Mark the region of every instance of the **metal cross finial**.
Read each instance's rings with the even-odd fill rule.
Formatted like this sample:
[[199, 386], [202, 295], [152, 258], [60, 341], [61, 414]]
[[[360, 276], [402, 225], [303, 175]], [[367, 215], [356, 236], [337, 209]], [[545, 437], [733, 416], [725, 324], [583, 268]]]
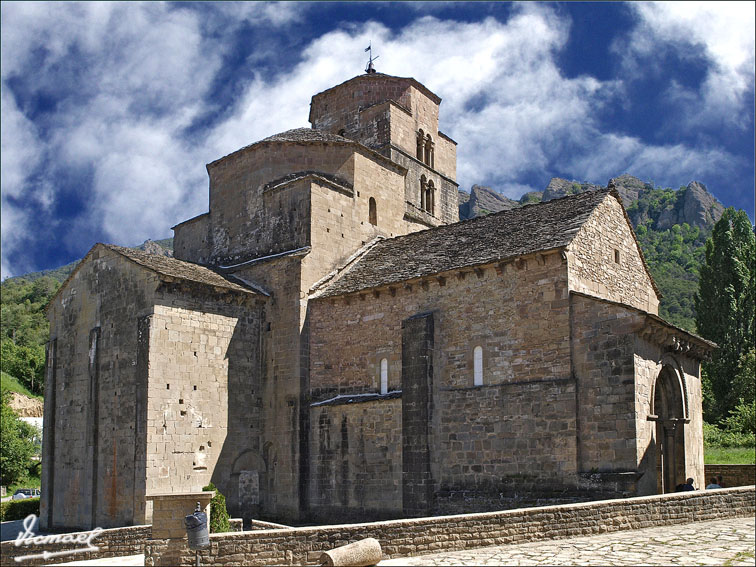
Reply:
[[370, 52], [370, 56], [368, 64], [365, 70], [365, 72], [369, 74], [374, 73], [376, 73], [376, 71], [373, 64], [373, 61], [377, 59], [379, 56], [373, 57], [372, 54], [372, 42], [370, 42], [369, 46], [364, 51], [366, 52]]

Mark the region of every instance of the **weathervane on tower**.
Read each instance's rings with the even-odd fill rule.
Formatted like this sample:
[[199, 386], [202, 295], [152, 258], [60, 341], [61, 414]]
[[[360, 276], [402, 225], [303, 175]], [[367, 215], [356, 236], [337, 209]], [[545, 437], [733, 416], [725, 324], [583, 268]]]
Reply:
[[376, 71], [373, 64], [373, 61], [377, 59], [379, 56], [373, 57], [372, 54], [372, 42], [370, 42], [369, 46], [364, 51], [366, 52], [370, 52], [370, 56], [368, 64], [365, 70], [365, 72], [369, 74], [374, 73], [376, 73]]

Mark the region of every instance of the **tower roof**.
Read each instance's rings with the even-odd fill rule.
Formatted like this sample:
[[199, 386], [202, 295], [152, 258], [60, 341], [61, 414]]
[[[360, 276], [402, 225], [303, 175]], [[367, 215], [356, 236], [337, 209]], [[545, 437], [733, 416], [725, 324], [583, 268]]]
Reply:
[[381, 80], [399, 83], [406, 83], [407, 86], [413, 86], [422, 92], [438, 105], [443, 100], [424, 85], [412, 77], [399, 77], [377, 72], [358, 75], [340, 84], [320, 92], [313, 96], [313, 99], [320, 96], [342, 88], [349, 84], [369, 81]]

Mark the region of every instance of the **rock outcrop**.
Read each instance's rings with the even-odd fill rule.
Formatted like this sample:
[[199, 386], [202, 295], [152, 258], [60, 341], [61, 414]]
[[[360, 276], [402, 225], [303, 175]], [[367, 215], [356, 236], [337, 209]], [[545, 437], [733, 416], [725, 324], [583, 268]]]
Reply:
[[[652, 219], [652, 227], [658, 230], [666, 230], [676, 224], [686, 223], [706, 231], [711, 230], [724, 211], [724, 206], [709, 192], [704, 184], [694, 181], [677, 191], [675, 197], [665, 209], [649, 210], [647, 206], [639, 208], [631, 206], [654, 189], [654, 185], [628, 174], [624, 174], [609, 180], [607, 188], [615, 189], [619, 194], [634, 226]], [[517, 201], [505, 197], [489, 187], [474, 185], [470, 194], [460, 190], [459, 208], [461, 220], [543, 201], [548, 201], [588, 191], [603, 189], [600, 185], [554, 177], [543, 191], [535, 191], [526, 193]]]
[[542, 201], [547, 201], [594, 190], [602, 189], [603, 187], [594, 184], [571, 181], [561, 178], [552, 178], [543, 193]]
[[148, 253], [153, 254], [169, 257], [173, 257], [173, 251], [160, 245], [154, 241], [148, 239], [141, 245], [136, 248]]
[[624, 174], [609, 180], [607, 187], [617, 190], [621, 197], [626, 210], [634, 201], [638, 200], [641, 194], [654, 188], [652, 184], [644, 182], [638, 178], [628, 174]]
[[32, 398], [16, 392], [12, 392], [9, 403], [9, 407], [20, 417], [43, 417], [43, 399]]
[[518, 207], [519, 203], [500, 194], [489, 187], [473, 185], [468, 199], [463, 204], [460, 200], [460, 220], [511, 209]]

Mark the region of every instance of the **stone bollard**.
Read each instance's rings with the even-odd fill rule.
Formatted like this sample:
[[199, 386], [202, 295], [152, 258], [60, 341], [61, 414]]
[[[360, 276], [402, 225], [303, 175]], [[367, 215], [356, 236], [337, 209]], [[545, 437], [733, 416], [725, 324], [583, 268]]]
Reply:
[[321, 566], [338, 566], [363, 567], [376, 565], [382, 558], [382, 552], [379, 541], [371, 537], [322, 553], [320, 557]]

